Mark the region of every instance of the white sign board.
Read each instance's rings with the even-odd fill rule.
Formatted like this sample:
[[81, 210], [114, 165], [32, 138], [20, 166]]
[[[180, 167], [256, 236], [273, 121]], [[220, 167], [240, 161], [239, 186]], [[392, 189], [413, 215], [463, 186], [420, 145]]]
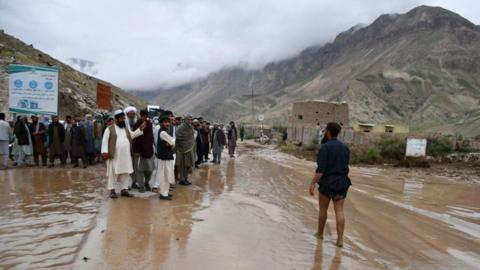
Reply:
[[264, 119], [264, 115], [259, 115], [257, 119], [259, 119], [257, 120], [261, 122], [264, 121], [265, 117]]
[[410, 138], [407, 140], [406, 155], [408, 157], [426, 157], [427, 139], [422, 139]]
[[19, 113], [53, 115], [58, 115], [58, 69], [53, 67], [39, 67], [23, 65], [16, 65], [12, 64], [8, 66], [9, 82], [9, 111]]

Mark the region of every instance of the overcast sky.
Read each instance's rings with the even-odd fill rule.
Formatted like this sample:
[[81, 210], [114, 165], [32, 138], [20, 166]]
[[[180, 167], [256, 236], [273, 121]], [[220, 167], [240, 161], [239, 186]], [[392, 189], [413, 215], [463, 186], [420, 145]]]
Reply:
[[358, 24], [369, 24], [382, 13], [403, 13], [421, 4], [440, 6], [453, 10], [476, 24], [480, 24], [480, 1], [476, 0], [335, 0], [205, 0], [201, 1], [185, 0], [30, 0], [0, 0], [0, 28], [43, 51], [65, 62], [72, 57], [96, 61], [97, 76], [129, 90], [151, 89], [164, 85], [173, 85], [203, 76], [222, 67], [239, 65], [251, 68], [259, 68], [269, 62], [293, 56], [307, 47], [331, 41], [338, 33]]

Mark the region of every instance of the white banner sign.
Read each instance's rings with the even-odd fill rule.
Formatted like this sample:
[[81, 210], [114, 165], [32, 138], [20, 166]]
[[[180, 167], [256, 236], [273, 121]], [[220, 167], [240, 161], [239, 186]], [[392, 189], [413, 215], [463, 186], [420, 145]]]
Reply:
[[426, 157], [427, 139], [422, 139], [410, 138], [407, 140], [406, 155], [408, 157]]
[[58, 115], [58, 69], [54, 67], [39, 67], [23, 65], [16, 65], [12, 64], [8, 66], [9, 82], [9, 111], [19, 113], [53, 115]]

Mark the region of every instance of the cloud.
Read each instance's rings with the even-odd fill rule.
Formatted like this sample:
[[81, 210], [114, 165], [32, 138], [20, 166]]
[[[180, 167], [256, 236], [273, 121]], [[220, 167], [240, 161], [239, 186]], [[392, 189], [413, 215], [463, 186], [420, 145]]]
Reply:
[[74, 1], [52, 0], [48, 1], [26, 0], [0, 0], [0, 26], [9, 33], [65, 62], [72, 57], [89, 60], [96, 63], [97, 76], [127, 89], [153, 89], [160, 86], [170, 86], [203, 76], [222, 67], [239, 65], [249, 68], [259, 68], [271, 61], [293, 56], [307, 47], [331, 41], [339, 33], [359, 23], [370, 23], [382, 13], [403, 13], [420, 4], [439, 5], [454, 10], [477, 24], [480, 20], [478, 1], [454, 0], [442, 0], [420, 1], [413, 0], [391, 1], [367, 0], [360, 1], [352, 0], [337, 1], [327, 0], [262, 0], [223, 1], [213, 0], [194, 1], [180, 0], [165, 0], [161, 1], [147, 0], [126, 1], [120, 0], [80, 0]]

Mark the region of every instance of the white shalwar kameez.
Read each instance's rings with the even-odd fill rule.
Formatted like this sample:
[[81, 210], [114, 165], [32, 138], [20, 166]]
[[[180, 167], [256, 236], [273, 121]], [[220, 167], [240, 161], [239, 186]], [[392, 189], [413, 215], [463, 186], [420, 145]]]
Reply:
[[[155, 158], [156, 167], [156, 171], [154, 175], [154, 179], [152, 187], [157, 188], [162, 196], [168, 196], [169, 192], [170, 184], [175, 183], [174, 167], [175, 161], [173, 160], [162, 160], [158, 158]], [[161, 139], [165, 141], [174, 148], [175, 145], [175, 139], [163, 130], [160, 134]], [[159, 129], [157, 129], [154, 138], [155, 146], [157, 146], [158, 142], [158, 133]], [[155, 147], [155, 152], [158, 148]]]
[[[126, 128], [121, 128], [114, 124], [117, 137], [114, 156], [107, 160], [107, 166], [108, 188], [110, 190], [126, 190], [131, 182], [131, 178], [130, 174], [133, 173], [133, 169], [131, 153], [131, 146], [126, 133]], [[110, 133], [110, 129], [108, 127], [105, 131], [102, 142], [102, 146], [101, 153], [108, 153], [108, 149]], [[137, 137], [143, 135], [143, 131], [138, 129], [130, 133], [130, 135], [132, 140]]]

